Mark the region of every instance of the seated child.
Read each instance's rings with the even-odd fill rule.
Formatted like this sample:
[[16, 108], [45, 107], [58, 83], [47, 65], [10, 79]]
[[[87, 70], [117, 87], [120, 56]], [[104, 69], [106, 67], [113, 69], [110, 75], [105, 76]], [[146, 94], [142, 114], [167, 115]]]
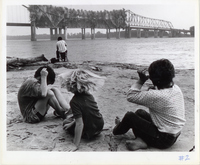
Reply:
[[70, 122], [68, 117], [63, 123], [65, 131], [66, 129], [70, 134], [74, 135], [74, 141], [73, 139], [74, 147], [71, 151], [75, 151], [78, 150], [80, 144], [81, 138], [81, 137], [85, 138], [90, 139], [97, 135], [101, 133], [102, 130], [104, 125], [104, 121], [102, 115], [99, 111], [99, 109], [95, 100], [93, 96], [90, 92], [92, 90], [97, 90], [97, 88], [103, 86], [103, 84], [105, 80], [105, 78], [99, 76], [89, 71], [80, 69], [76, 69], [78, 70], [75, 70], [70, 73], [64, 73], [60, 75], [61, 79], [61, 83], [62, 87], [66, 87], [68, 91], [72, 92], [74, 95], [70, 101], [70, 105], [75, 121]]
[[[139, 79], [136, 83], [132, 85], [128, 92], [127, 96], [127, 100], [130, 102], [145, 106], [149, 108], [149, 113], [144, 110], [139, 109], [135, 112], [127, 112], [121, 121], [117, 116], [115, 122], [116, 126], [113, 130], [113, 134], [116, 135], [125, 134], [131, 128], [136, 138], [134, 140], [130, 140], [126, 141], [126, 147], [130, 150], [144, 149], [148, 147], [148, 146], [163, 149], [169, 148], [171, 146], [175, 143], [185, 123], [185, 117], [184, 100], [183, 95], [180, 88], [172, 81], [175, 76], [175, 72], [174, 67], [170, 61], [166, 59], [162, 59], [152, 62], [148, 69], [149, 75], [150, 76], [146, 75], [147, 70], [138, 71]], [[140, 89], [149, 77], [155, 88], [150, 89], [146, 91]]]
[[47, 66], [43, 66], [43, 67], [38, 68], [36, 72], [35, 73], [34, 78], [29, 78], [25, 80], [21, 86], [18, 92], [18, 102], [20, 109], [20, 110], [25, 121], [26, 122], [31, 123], [35, 123], [39, 122], [43, 119], [47, 112], [50, 107], [50, 105], [53, 109], [54, 107], [55, 113], [64, 119], [66, 118], [66, 112], [70, 109], [69, 105], [62, 95], [60, 91], [56, 88], [54, 87], [51, 88], [47, 85], [55, 83], [55, 73], [53, 69], [51, 67]]

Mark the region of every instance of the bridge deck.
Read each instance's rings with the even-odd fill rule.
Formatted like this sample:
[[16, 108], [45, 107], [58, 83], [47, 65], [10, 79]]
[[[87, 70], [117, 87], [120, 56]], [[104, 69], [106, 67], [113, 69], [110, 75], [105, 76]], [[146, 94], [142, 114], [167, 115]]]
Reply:
[[6, 26], [31, 26], [31, 23], [6, 23]]

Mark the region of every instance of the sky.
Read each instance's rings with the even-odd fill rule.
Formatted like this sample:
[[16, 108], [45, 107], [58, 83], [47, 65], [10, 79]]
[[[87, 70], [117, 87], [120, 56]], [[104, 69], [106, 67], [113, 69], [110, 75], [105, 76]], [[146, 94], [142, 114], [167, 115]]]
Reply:
[[[155, 1], [150, 0], [148, 1], [140, 0], [140, 2], [123, 0], [123, 5], [122, 2], [117, 0], [115, 1], [110, 0], [108, 4], [102, 1], [102, 3], [95, 3], [95, 0], [91, 1], [81, 1], [78, 3], [74, 3], [66, 4], [67, 0], [63, 5], [63, 2], [55, 1], [58, 3], [42, 3], [45, 5], [66, 6], [64, 7], [70, 8], [88, 10], [99, 11], [108, 10], [108, 11], [120, 9], [130, 10], [136, 14], [147, 17], [157, 19], [161, 19], [166, 21], [170, 21], [173, 24], [174, 28], [181, 29], [188, 29], [192, 26], [196, 25], [198, 18], [197, 9], [197, 0], [176, 0], [170, 1], [172, 0], [163, 1], [165, 0]], [[27, 2], [30, 2], [27, 0], [26, 3], [17, 3], [19, 4], [13, 3], [5, 3], [7, 11], [5, 12], [6, 18], [6, 22], [29, 22], [29, 15], [27, 10], [21, 5], [23, 4], [28, 6]], [[30, 27], [6, 27], [6, 35], [30, 35]], [[49, 34], [51, 30], [43, 28], [36, 29], [36, 34]], [[81, 32], [81, 29], [68, 29], [68, 33]], [[33, 5], [38, 3], [36, 0], [35, 3], [29, 3]], [[99, 30], [99, 29], [95, 31], [104, 31], [106, 30]], [[86, 31], [87, 32], [87, 28]]]

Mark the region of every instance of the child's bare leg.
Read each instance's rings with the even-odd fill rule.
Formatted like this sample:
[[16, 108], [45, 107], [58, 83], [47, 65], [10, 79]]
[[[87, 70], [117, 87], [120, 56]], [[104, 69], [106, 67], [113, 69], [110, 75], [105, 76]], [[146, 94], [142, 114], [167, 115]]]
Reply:
[[39, 100], [36, 104], [35, 107], [41, 114], [42, 115], [43, 115], [47, 112], [49, 105], [54, 109], [55, 109], [56, 113], [57, 113], [63, 118], [65, 118], [66, 117], [64, 113], [65, 113], [64, 109], [61, 107], [53, 91], [52, 90], [48, 90], [47, 95], [44, 99]]
[[37, 101], [36, 105], [35, 103], [35, 108], [40, 114], [44, 116], [50, 107], [48, 104], [49, 98], [50, 97], [47, 97], [43, 98]]
[[68, 111], [70, 108], [69, 104], [69, 100], [67, 97], [66, 100], [58, 88], [53, 87], [53, 88], [50, 89], [54, 92], [55, 96], [57, 99], [61, 107], [66, 111]]
[[126, 142], [126, 146], [128, 150], [134, 151], [140, 149], [146, 149], [147, 148], [147, 144], [140, 138], [137, 138], [133, 140], [127, 140]]
[[48, 103], [56, 112], [56, 113], [62, 117], [64, 120], [66, 117], [65, 113], [66, 109], [63, 108], [60, 104], [56, 96], [55, 97], [55, 93], [51, 90], [49, 90], [49, 92], [51, 96]]

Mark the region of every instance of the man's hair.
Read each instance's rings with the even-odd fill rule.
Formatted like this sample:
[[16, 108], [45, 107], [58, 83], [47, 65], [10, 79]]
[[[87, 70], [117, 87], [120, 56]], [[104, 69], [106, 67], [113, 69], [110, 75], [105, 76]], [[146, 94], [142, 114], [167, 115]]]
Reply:
[[47, 84], [53, 84], [55, 81], [55, 73], [53, 69], [51, 67], [47, 66], [43, 66], [39, 68], [38, 68], [35, 73], [34, 78], [36, 78], [41, 77], [40, 73], [43, 68], [47, 68], [48, 73], [47, 78]]
[[152, 81], [154, 84], [155, 85], [159, 87], [162, 87], [171, 83], [172, 81], [173, 83], [173, 79], [175, 76], [175, 70], [173, 64], [167, 59], [161, 59], [156, 61], [155, 61], [151, 63], [148, 70], [149, 72], [149, 76]]
[[58, 41], [62, 40], [62, 37], [58, 37], [57, 41], [58, 39]]

